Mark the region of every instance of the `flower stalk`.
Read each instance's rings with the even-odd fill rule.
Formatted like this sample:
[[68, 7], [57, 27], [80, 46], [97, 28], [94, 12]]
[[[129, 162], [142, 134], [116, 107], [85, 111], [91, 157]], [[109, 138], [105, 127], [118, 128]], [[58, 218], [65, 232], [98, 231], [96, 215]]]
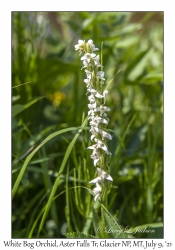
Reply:
[[103, 90], [104, 83], [105, 81], [103, 67], [100, 63], [100, 56], [93, 52], [98, 50], [93, 43], [91, 39], [86, 42], [80, 39], [75, 46], [75, 50], [79, 50], [80, 54], [84, 54], [81, 58], [83, 65], [82, 70], [83, 68], [86, 74], [86, 79], [83, 80], [86, 85], [88, 98], [89, 102], [88, 107], [89, 108], [88, 115], [88, 121], [89, 119], [91, 137], [90, 138], [93, 144], [86, 149], [92, 150], [91, 158], [93, 161], [95, 167], [97, 167], [97, 172], [98, 176], [88, 183], [97, 185], [93, 190], [94, 200], [100, 200], [104, 202], [106, 201], [107, 193], [109, 186], [109, 181], [113, 181], [112, 177], [107, 173], [109, 170], [108, 168], [111, 156], [111, 154], [108, 149], [107, 142], [108, 140], [112, 140], [112, 137], [106, 130], [109, 120], [107, 116], [107, 112], [111, 109], [105, 106], [105, 105], [108, 94], [108, 90]]

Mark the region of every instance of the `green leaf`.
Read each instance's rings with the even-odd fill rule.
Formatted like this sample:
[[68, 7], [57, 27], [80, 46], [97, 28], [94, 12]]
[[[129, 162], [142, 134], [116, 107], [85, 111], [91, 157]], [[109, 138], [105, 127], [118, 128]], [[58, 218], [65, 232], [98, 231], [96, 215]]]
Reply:
[[163, 73], [161, 72], [151, 72], [145, 76], [141, 78], [140, 83], [143, 84], [154, 84], [158, 83], [158, 82], [163, 80]]
[[103, 37], [103, 40], [115, 39], [123, 35], [134, 32], [137, 30], [139, 30], [143, 27], [142, 24], [130, 24], [120, 29], [117, 29], [116, 31], [109, 33], [111, 34], [107, 37]]
[[148, 127], [149, 128], [147, 124], [143, 124], [143, 125], [135, 129], [134, 133], [132, 135], [127, 144], [127, 149], [126, 153], [127, 157], [131, 157], [132, 156], [140, 149], [141, 145], [141, 143], [145, 140], [147, 131], [148, 131]]
[[[46, 206], [45, 204], [43, 208], [42, 209], [41, 211], [40, 209], [40, 212], [32, 225], [32, 227], [29, 233], [28, 238], [32, 238], [33, 234], [33, 233], [38, 222], [40, 218], [43, 213]], [[64, 191], [60, 193], [55, 197], [54, 197], [53, 201], [54, 200], [60, 196], [61, 195], [65, 193], [65, 191]], [[43, 195], [45, 196], [48, 194], [46, 193]], [[43, 200], [43, 196], [42, 199], [40, 200]]]
[[[107, 230], [105, 221], [103, 211], [102, 212], [103, 208], [101, 207], [101, 230], [102, 238], [111, 238], [111, 234], [110, 236], [106, 231]], [[102, 204], [100, 205], [102, 206]]]
[[20, 113], [24, 110], [29, 107], [35, 103], [39, 100], [45, 97], [37, 97], [39, 98], [34, 98], [36, 99], [32, 100], [26, 104], [25, 105], [17, 104], [12, 106], [12, 117], [13, 117]]
[[65, 233], [63, 234], [67, 237], [65, 238], [98, 238], [92, 235], [88, 234], [87, 234], [80, 232], [73, 232], [71, 233]]
[[129, 230], [128, 232], [133, 234], [133, 236], [137, 235], [137, 233], [143, 233], [138, 231], [140, 230], [144, 230], [144, 229], [148, 231], [149, 231], [148, 238], [163, 238], [163, 223], [161, 222], [157, 222], [155, 223], [151, 223], [138, 226], [134, 227], [130, 229]]
[[125, 48], [131, 46], [137, 42], [138, 41], [138, 37], [134, 36], [135, 37], [129, 37], [117, 42], [115, 45], [116, 48]]
[[145, 228], [149, 228], [153, 229], [154, 228], [158, 228], [163, 227], [163, 223], [161, 222], [157, 222], [155, 223], [151, 223], [138, 226], [136, 227], [134, 227], [128, 231], [131, 233], [133, 233], [137, 230], [135, 229], [138, 228], [138, 230], [143, 230]]
[[129, 81], [133, 81], [137, 78], [143, 73], [144, 69], [146, 69], [148, 63], [148, 59], [150, 58], [152, 51], [152, 49], [148, 49], [142, 52], [138, 55], [137, 55], [135, 59], [133, 59], [131, 65], [129, 67], [130, 69], [128, 73], [127, 78]]
[[101, 205], [103, 209], [102, 210], [102, 216], [104, 217], [105, 223], [105, 232], [109, 234], [109, 238], [128, 238], [126, 234], [123, 231], [123, 229], [112, 216], [102, 204]]
[[[93, 209], [93, 224], [96, 235], [97, 236], [100, 238], [102, 238], [101, 227], [101, 220], [98, 215], [94, 208]], [[98, 204], [96, 201], [95, 204]]]
[[[82, 232], [86, 234], [90, 230], [92, 222], [94, 222], [93, 210], [96, 211], [94, 210], [98, 210], [100, 203], [98, 202], [94, 202], [93, 205], [93, 207], [88, 216], [84, 225]], [[93, 194], [93, 193], [91, 189], [87, 189], [92, 196]]]
[[[163, 226], [159, 226], [161, 227], [152, 227], [151, 229], [154, 230], [154, 233], [149, 233], [148, 238], [163, 238]], [[148, 229], [150, 229], [150, 228], [148, 225]]]
[[75, 127], [71, 127], [73, 128], [69, 128], [61, 130], [51, 134], [34, 150], [33, 151], [26, 159], [19, 174], [12, 190], [12, 200], [14, 197], [21, 180], [23, 176], [27, 166], [30, 161], [37, 151], [46, 143], [55, 137], [63, 133], [70, 131], [76, 130], [79, 128]]
[[[43, 214], [46, 207], [46, 205], [45, 205], [40, 212], [33, 224], [29, 234], [28, 237], [28, 238], [32, 238], [33, 234], [33, 233], [40, 218], [42, 214]], [[52, 201], [53, 201], [66, 192], [66, 190], [63, 191], [54, 197]], [[69, 190], [80, 187], [86, 189], [87, 191], [91, 191], [89, 189], [83, 186], [79, 186], [77, 187], [73, 187], [69, 188]], [[46, 193], [45, 195], [47, 195]]]
[[89, 25], [93, 23], [94, 19], [94, 17], [90, 17], [92, 18], [85, 19], [82, 24], [82, 30], [87, 28]]
[[83, 123], [81, 128], [78, 131], [74, 137], [72, 141], [69, 145], [67, 149], [63, 160], [60, 168], [58, 173], [58, 177], [56, 179], [50, 194], [48, 201], [46, 205], [46, 208], [41, 221], [38, 233], [38, 236], [42, 229], [48, 213], [50, 209], [54, 195], [55, 195], [57, 188], [60, 182], [61, 173], [62, 173], [64, 169], [70, 154], [75, 144], [75, 143], [79, 136], [81, 132], [87, 121], [87, 118], [86, 118]]

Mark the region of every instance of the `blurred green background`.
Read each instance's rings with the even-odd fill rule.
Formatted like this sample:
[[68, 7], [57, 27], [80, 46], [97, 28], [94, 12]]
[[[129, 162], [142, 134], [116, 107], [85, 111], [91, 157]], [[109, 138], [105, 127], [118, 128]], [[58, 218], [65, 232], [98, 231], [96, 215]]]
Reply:
[[[101, 46], [103, 41], [103, 62], [106, 80], [105, 84], [109, 86], [109, 96], [106, 104], [112, 111], [108, 113], [110, 120], [108, 127], [114, 139], [109, 143], [109, 149], [113, 154], [110, 166], [112, 176], [114, 180], [108, 199], [109, 203], [109, 210], [121, 225], [136, 227], [140, 225], [145, 225], [156, 230], [154, 234], [145, 233], [133, 235], [134, 237], [153, 238], [163, 237], [163, 232], [161, 224], [163, 220], [163, 12], [12, 12], [12, 173], [12, 185], [14, 184], [28, 152], [38, 145], [50, 134], [64, 128], [80, 126], [88, 111], [87, 104], [86, 88], [84, 83], [85, 73], [81, 71], [82, 63], [78, 52], [73, 49], [79, 39], [86, 40], [92, 39], [101, 53]], [[89, 132], [85, 129], [79, 137], [68, 160], [65, 170], [61, 176], [61, 183], [57, 190], [57, 195], [66, 190], [53, 203], [40, 237], [51, 238], [63, 238], [65, 232], [82, 231], [95, 235], [92, 223], [86, 228], [88, 217], [94, 202], [92, 197], [86, 189], [70, 187], [82, 186], [92, 188], [88, 182], [94, 177], [95, 169], [90, 158], [90, 152], [86, 149], [89, 144]], [[56, 137], [44, 145], [31, 160], [25, 172], [12, 204], [12, 238], [36, 237], [38, 228], [37, 217], [47, 201], [49, 193], [57, 175], [66, 150], [76, 132], [72, 131]], [[35, 227], [31, 233], [32, 226], [36, 223]]]

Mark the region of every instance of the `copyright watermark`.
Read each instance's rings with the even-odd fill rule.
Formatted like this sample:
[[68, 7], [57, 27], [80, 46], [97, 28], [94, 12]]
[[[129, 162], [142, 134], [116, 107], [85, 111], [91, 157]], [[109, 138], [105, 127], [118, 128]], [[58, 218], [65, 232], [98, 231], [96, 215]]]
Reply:
[[115, 229], [111, 227], [107, 226], [105, 227], [97, 227], [96, 230], [97, 233], [104, 232], [110, 234], [115, 233], [119, 235], [123, 233], [131, 234], [142, 233], [153, 233], [156, 231], [152, 229], [148, 229], [147, 227], [143, 228], [128, 226], [127, 226], [124, 228]]

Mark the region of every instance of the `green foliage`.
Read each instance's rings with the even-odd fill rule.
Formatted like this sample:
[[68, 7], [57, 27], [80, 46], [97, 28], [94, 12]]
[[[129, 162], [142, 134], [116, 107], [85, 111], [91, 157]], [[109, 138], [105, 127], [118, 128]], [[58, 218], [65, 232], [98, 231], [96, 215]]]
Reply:
[[68, 238], [97, 238], [92, 235], [86, 234], [79, 232], [75, 232], [71, 233], [65, 233], [65, 236]]
[[[69, 145], [67, 149], [61, 165], [59, 170], [58, 175], [52, 188], [51, 194], [50, 194], [48, 202], [46, 206], [45, 212], [44, 212], [41, 223], [39, 229], [39, 234], [40, 232], [41, 231], [43, 226], [48, 213], [51, 206], [52, 201], [56, 192], [57, 188], [60, 184], [60, 176], [63, 171], [68, 159], [73, 147], [74, 147], [74, 145], [78, 137], [82, 130], [83, 129], [79, 129], [77, 133], [74, 137], [72, 141]], [[84, 127], [87, 121], [87, 119], [83, 122], [82, 127]]]
[[[102, 210], [102, 218], [104, 218], [105, 230], [108, 234], [108, 237], [111, 238], [127, 238], [127, 235], [123, 232], [123, 228], [120, 226], [119, 225], [117, 222], [108, 211], [107, 212], [105, 208], [103, 209]], [[103, 205], [102, 207], [104, 207]]]
[[39, 97], [41, 98], [36, 98], [33, 100], [24, 105], [18, 104], [12, 106], [12, 117], [16, 116], [18, 114], [30, 106], [35, 103], [43, 97]]
[[[12, 198], [13, 198], [15, 194], [21, 180], [28, 164], [31, 159], [38, 150], [46, 143], [50, 140], [57, 136], [58, 135], [59, 135], [66, 132], [74, 130], [77, 130], [77, 128], [67, 128], [69, 129], [64, 129], [60, 131], [54, 133], [50, 135], [35, 149], [26, 159], [22, 168], [14, 185], [14, 187], [12, 191]], [[68, 151], [68, 156], [66, 154], [65, 157], [65, 161], [66, 161], [69, 155], [74, 144], [78, 136], [81, 131], [80, 129], [78, 132], [78, 133], [74, 139], [72, 143], [73, 144], [70, 144], [67, 151]], [[63, 170], [64, 169], [60, 168], [60, 174]], [[85, 121], [86, 123], [86, 120]], [[65, 166], [65, 163], [64, 164]]]
[[[163, 237], [163, 103], [163, 13], [159, 12], [12, 12], [12, 182], [13, 188], [12, 195], [13, 199], [12, 208], [12, 238], [34, 238], [38, 236], [42, 238], [107, 238], [128, 237], [159, 238]], [[109, 94], [106, 105], [112, 110], [108, 113], [110, 120], [108, 127], [113, 138], [109, 145], [109, 150], [112, 154], [110, 169], [110, 174], [114, 180], [108, 196], [108, 206], [95, 202], [92, 193], [93, 185], [88, 183], [95, 175], [95, 169], [90, 158], [90, 152], [86, 149], [90, 144], [89, 132], [86, 126], [87, 104], [86, 88], [83, 82], [84, 77], [78, 54], [73, 50], [79, 39], [87, 40], [92, 39], [97, 48], [103, 48], [102, 53], [106, 84]], [[116, 233], [119, 228], [123, 229], [132, 225], [131, 235], [120, 235]], [[153, 229], [156, 233], [134, 233], [135, 227]], [[114, 229], [113, 233], [104, 232], [106, 227]], [[99, 226], [104, 230], [98, 231]]]
[[[65, 233], [66, 237], [69, 238], [95, 238], [96, 235], [96, 238], [128, 238], [126, 232], [125, 234], [123, 229], [117, 222], [103, 205], [102, 203], [101, 205], [102, 209], [101, 210], [101, 219], [98, 215], [95, 210], [96, 209], [93, 209], [93, 213], [91, 214], [91, 218], [93, 218], [94, 228], [95, 232], [95, 236], [89, 235], [83, 232], [77, 232]], [[98, 208], [98, 206], [95, 207]]]

